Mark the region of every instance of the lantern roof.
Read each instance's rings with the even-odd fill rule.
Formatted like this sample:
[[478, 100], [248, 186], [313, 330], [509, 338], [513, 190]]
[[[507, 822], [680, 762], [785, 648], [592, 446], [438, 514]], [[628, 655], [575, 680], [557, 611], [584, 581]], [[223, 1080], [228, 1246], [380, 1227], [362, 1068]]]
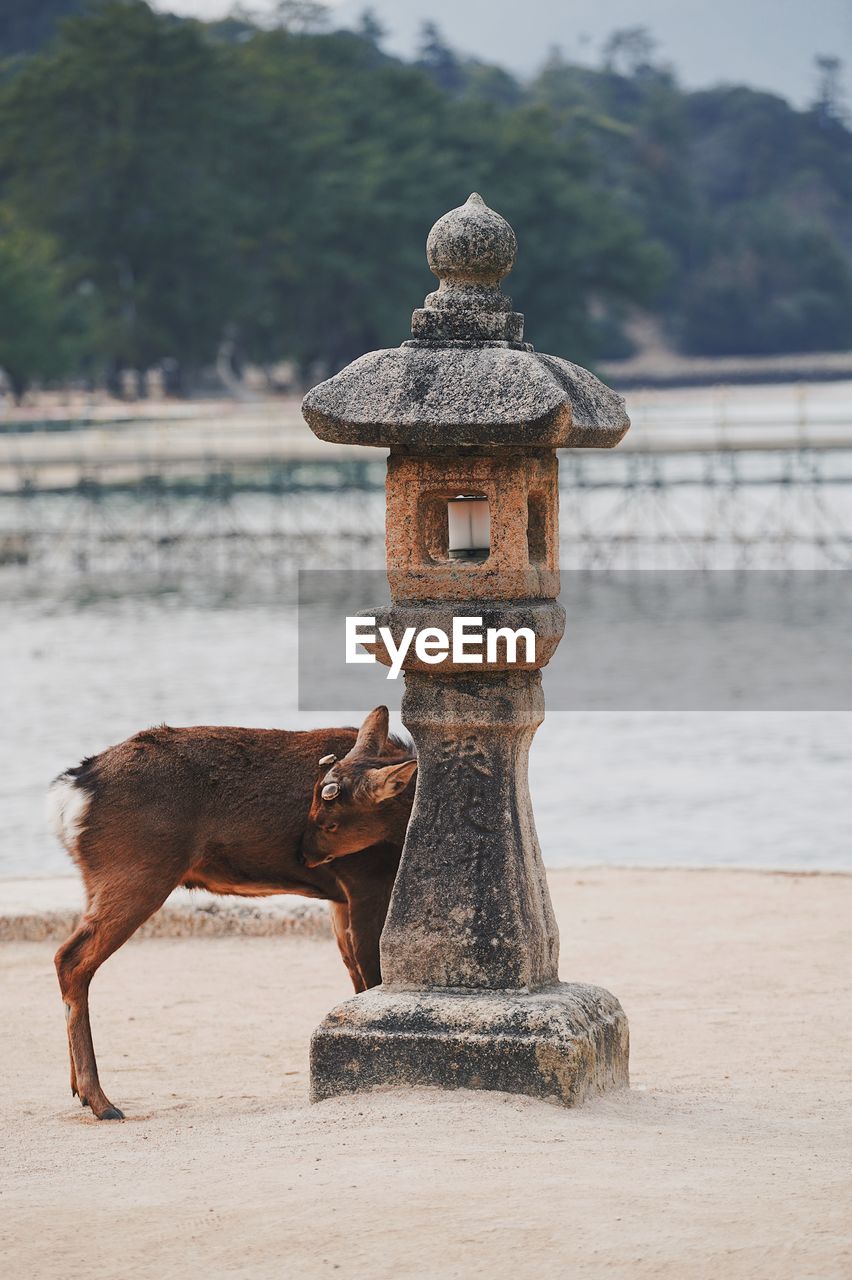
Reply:
[[412, 316], [412, 339], [400, 347], [368, 353], [309, 391], [301, 410], [317, 437], [333, 442], [430, 450], [464, 447], [614, 447], [630, 427], [623, 398], [582, 367], [556, 357], [539, 354], [523, 338], [524, 315], [514, 311], [500, 284], [515, 263], [516, 239], [511, 226], [474, 192], [465, 204], [447, 213], [434, 224], [427, 240], [427, 260], [440, 285]]

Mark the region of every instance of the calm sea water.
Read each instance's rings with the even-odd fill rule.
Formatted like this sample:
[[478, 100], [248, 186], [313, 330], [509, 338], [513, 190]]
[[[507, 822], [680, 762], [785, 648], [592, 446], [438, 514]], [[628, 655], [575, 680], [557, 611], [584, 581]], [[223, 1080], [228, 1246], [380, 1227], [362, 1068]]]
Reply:
[[[121, 493], [97, 503], [54, 495], [5, 497], [0, 507], [0, 701], [0, 876], [56, 874], [71, 868], [44, 824], [44, 793], [53, 775], [148, 724], [219, 723], [300, 728], [355, 719], [351, 714], [298, 713], [293, 592], [282, 563], [381, 568], [382, 493], [349, 491], [299, 498], [247, 493], [222, 502], [140, 503]], [[552, 708], [533, 745], [531, 783], [544, 859], [551, 866], [602, 864], [852, 869], [852, 714], [837, 712], [556, 712]], [[601, 568], [852, 568], [852, 383], [632, 393], [633, 439], [670, 441], [666, 455], [566, 458], [562, 496], [563, 566]], [[742, 431], [795, 440], [783, 450], [714, 453]], [[265, 579], [262, 592], [222, 593], [222, 576]], [[166, 578], [176, 571], [171, 592], [140, 594], [136, 574]], [[704, 454], [678, 453], [698, 433]], [[220, 575], [213, 592], [204, 586], [208, 574]], [[834, 449], [807, 448], [821, 439]]]
[[[850, 798], [852, 715], [845, 713], [553, 713], [536, 736], [531, 763], [531, 783], [544, 859], [551, 866], [602, 864], [852, 869], [852, 802]], [[163, 721], [178, 725], [216, 723], [299, 728], [352, 720], [348, 715], [300, 714], [296, 708], [295, 618], [292, 606], [268, 603], [197, 604], [178, 596], [126, 597], [87, 602], [39, 597], [0, 604], [0, 718], [3, 726], [0, 771], [0, 876], [63, 874], [71, 867], [44, 825], [44, 793], [49, 780], [64, 768], [143, 727]]]

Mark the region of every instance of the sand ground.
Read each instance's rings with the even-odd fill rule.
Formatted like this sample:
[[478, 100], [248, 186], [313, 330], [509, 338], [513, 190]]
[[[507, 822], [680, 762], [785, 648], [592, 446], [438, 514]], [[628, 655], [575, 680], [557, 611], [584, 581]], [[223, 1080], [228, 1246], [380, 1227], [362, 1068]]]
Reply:
[[849, 1090], [851, 877], [758, 872], [597, 871], [552, 873], [551, 882], [562, 931], [563, 978], [602, 983], [618, 993], [631, 1021], [633, 1087], [573, 1111], [499, 1094], [386, 1093], [306, 1104], [308, 1034], [330, 1005], [348, 993], [345, 973], [329, 941], [296, 938], [151, 939], [130, 944], [109, 961], [93, 985], [93, 1026], [105, 1088], [128, 1115], [126, 1123], [97, 1123], [69, 1096], [62, 1015], [51, 962], [53, 943], [7, 943], [0, 946], [0, 1092], [4, 1152], [0, 1174], [0, 1258], [9, 1278], [280, 1277], [640, 1277], [788, 1280], [852, 1277]]

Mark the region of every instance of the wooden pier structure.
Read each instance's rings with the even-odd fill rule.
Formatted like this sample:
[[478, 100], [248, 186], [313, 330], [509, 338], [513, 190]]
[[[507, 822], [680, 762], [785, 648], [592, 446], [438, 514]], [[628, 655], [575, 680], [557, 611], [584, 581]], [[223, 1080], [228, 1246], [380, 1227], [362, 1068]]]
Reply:
[[[124, 564], [191, 565], [265, 563], [279, 567], [320, 566], [331, 556], [362, 567], [382, 563], [384, 460], [382, 452], [320, 444], [303, 423], [297, 398], [243, 404], [213, 403], [75, 406], [73, 411], [0, 416], [0, 566], [32, 571], [53, 564], [61, 574], [62, 555], [81, 573], [103, 564], [120, 573]], [[616, 458], [603, 459], [595, 450], [564, 452], [561, 470], [561, 523], [564, 565], [572, 567], [630, 566], [852, 568], [852, 383], [814, 386], [632, 392], [628, 398], [633, 426]]]

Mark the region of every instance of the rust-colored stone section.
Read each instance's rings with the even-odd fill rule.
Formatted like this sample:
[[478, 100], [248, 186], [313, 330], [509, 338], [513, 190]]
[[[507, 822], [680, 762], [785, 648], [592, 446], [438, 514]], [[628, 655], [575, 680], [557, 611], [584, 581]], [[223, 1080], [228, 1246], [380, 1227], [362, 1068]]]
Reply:
[[[526, 453], [519, 451], [480, 455], [419, 456], [392, 452], [388, 465], [386, 544], [389, 583], [393, 600], [510, 600], [536, 598], [555, 599], [559, 591], [558, 548], [558, 473], [555, 453]], [[449, 558], [447, 503], [458, 495], [483, 495], [489, 503], [491, 530], [490, 554], [482, 563]]]

